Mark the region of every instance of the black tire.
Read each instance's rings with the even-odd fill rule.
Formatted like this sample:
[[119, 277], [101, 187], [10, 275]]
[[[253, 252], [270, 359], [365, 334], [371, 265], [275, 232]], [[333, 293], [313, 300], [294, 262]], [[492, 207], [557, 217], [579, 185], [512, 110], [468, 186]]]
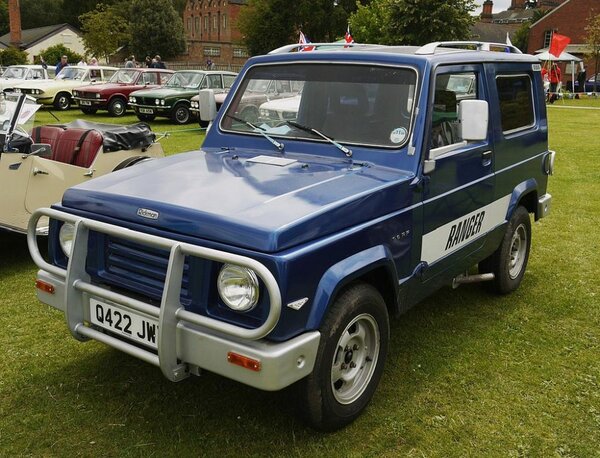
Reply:
[[492, 288], [496, 293], [503, 294], [507, 294], [516, 290], [519, 286], [523, 278], [527, 265], [530, 251], [531, 239], [531, 223], [529, 214], [523, 206], [519, 206], [513, 214], [508, 224], [500, 246], [490, 257], [479, 263], [479, 272], [490, 272], [494, 274], [495, 278], [490, 284]]
[[80, 107], [81, 111], [85, 114], [94, 114], [98, 111], [97, 110], [96, 108], [88, 107], [82, 107], [84, 106]]
[[67, 110], [71, 107], [71, 98], [70, 94], [65, 92], [61, 92], [56, 95], [53, 104], [55, 108], [62, 111]]
[[189, 108], [186, 104], [182, 103], [178, 103], [173, 109], [170, 117], [172, 122], [176, 124], [181, 125], [189, 123], [191, 119], [191, 114]]
[[111, 116], [118, 117], [125, 115], [127, 108], [127, 102], [123, 98], [119, 97], [115, 97], [108, 103], [108, 111]]
[[380, 381], [387, 353], [389, 338], [389, 320], [386, 305], [380, 293], [369, 284], [357, 284], [344, 291], [336, 300], [324, 319], [320, 329], [321, 338], [313, 372], [298, 383], [299, 392], [300, 409], [309, 424], [316, 429], [323, 431], [333, 431], [348, 424], [358, 417], [370, 401]]
[[157, 115], [153, 115], [138, 113], [136, 113], [137, 118], [141, 121], [145, 122], [149, 122], [154, 120], [156, 116]]

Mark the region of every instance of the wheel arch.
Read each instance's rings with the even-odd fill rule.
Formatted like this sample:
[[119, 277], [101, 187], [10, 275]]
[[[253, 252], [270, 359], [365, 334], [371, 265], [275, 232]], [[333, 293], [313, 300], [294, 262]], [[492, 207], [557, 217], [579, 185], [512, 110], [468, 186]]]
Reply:
[[538, 185], [535, 179], [531, 178], [517, 185], [514, 189], [512, 193], [506, 217], [508, 221], [518, 206], [524, 206], [529, 213], [533, 213], [536, 221], [539, 219], [538, 210]]
[[397, 313], [398, 309], [397, 294], [398, 286], [396, 270], [391, 253], [386, 247], [379, 245], [355, 254], [331, 266], [323, 275], [317, 287], [313, 306], [307, 322], [307, 329], [318, 329], [327, 311], [343, 291], [357, 282], [365, 282], [376, 288], [382, 296], [391, 315]]
[[109, 103], [116, 98], [120, 98], [124, 100], [127, 105], [128, 101], [128, 97], [126, 96], [122, 93], [112, 93], [107, 100], [107, 103]]

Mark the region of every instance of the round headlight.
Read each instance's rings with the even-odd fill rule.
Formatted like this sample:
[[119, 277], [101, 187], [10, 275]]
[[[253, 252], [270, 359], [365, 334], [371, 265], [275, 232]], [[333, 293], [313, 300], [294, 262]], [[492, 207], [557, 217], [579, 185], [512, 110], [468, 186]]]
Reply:
[[100, 93], [96, 93], [95, 96], [97, 99], [101, 98], [101, 94]]
[[165, 100], [161, 100], [160, 103], [161, 105], [165, 105]]
[[70, 257], [72, 250], [73, 238], [74, 240], [75, 226], [70, 223], [64, 223], [61, 228], [59, 232], [59, 241], [61, 248], [66, 256]]
[[14, 92], [19, 93], [21, 93], [21, 89], [20, 88], [16, 88], [15, 87]]
[[241, 312], [249, 311], [256, 306], [259, 296], [259, 285], [257, 276], [253, 270], [240, 266], [229, 264], [225, 264], [221, 269], [217, 281], [218, 291], [221, 298], [226, 305], [233, 310]]
[[160, 102], [159, 99], [155, 99], [155, 104], [158, 105], [159, 105]]

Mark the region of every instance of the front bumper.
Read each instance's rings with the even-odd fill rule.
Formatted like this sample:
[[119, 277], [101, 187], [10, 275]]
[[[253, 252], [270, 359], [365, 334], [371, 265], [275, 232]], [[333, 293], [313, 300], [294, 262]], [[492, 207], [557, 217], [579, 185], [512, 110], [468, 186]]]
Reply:
[[[29, 221], [28, 244], [33, 259], [40, 269], [36, 279], [47, 287], [38, 289], [38, 298], [43, 302], [65, 313], [68, 326], [73, 336], [79, 340], [97, 340], [159, 367], [169, 380], [178, 381], [201, 369], [205, 369], [259, 389], [272, 391], [281, 389], [310, 374], [314, 366], [320, 338], [319, 331], [308, 332], [280, 344], [263, 339], [276, 325], [281, 312], [281, 299], [277, 283], [268, 269], [254, 259], [140, 233], [112, 225], [49, 209], [42, 209], [35, 212]], [[271, 298], [270, 311], [264, 323], [256, 329], [246, 329], [185, 310], [179, 301], [185, 256], [195, 256], [225, 262], [231, 262], [253, 269], [263, 280]], [[156, 307], [120, 293], [91, 284], [85, 269], [89, 230], [100, 232], [156, 247], [170, 250], [169, 265], [160, 307]], [[105, 332], [91, 324], [89, 305], [91, 299], [99, 299], [131, 312], [149, 316], [158, 320], [157, 351], [147, 349]], [[76, 224], [72, 254], [66, 270], [47, 263], [40, 254], [35, 235], [35, 224], [42, 215]], [[231, 363], [228, 357], [231, 352], [259, 362], [260, 371], [251, 370]]]

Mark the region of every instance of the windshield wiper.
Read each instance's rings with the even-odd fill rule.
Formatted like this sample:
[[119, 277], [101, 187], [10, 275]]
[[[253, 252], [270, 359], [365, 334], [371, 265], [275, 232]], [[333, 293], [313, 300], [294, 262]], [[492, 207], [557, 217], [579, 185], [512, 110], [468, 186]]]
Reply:
[[260, 134], [264, 137], [271, 143], [281, 152], [284, 148], [284, 144], [274, 139], [265, 132], [264, 129], [257, 126], [241, 118], [239, 118], [230, 114], [226, 114], [226, 116], [234, 120], [242, 123], [248, 126], [253, 129], [253, 131]]
[[311, 127], [303, 125], [293, 121], [286, 120], [285, 123], [299, 129], [307, 132], [312, 133], [324, 139], [329, 142], [335, 146], [340, 150], [348, 157], [352, 157], [352, 151], [343, 145], [337, 142], [332, 138], [331, 138], [319, 131]]

